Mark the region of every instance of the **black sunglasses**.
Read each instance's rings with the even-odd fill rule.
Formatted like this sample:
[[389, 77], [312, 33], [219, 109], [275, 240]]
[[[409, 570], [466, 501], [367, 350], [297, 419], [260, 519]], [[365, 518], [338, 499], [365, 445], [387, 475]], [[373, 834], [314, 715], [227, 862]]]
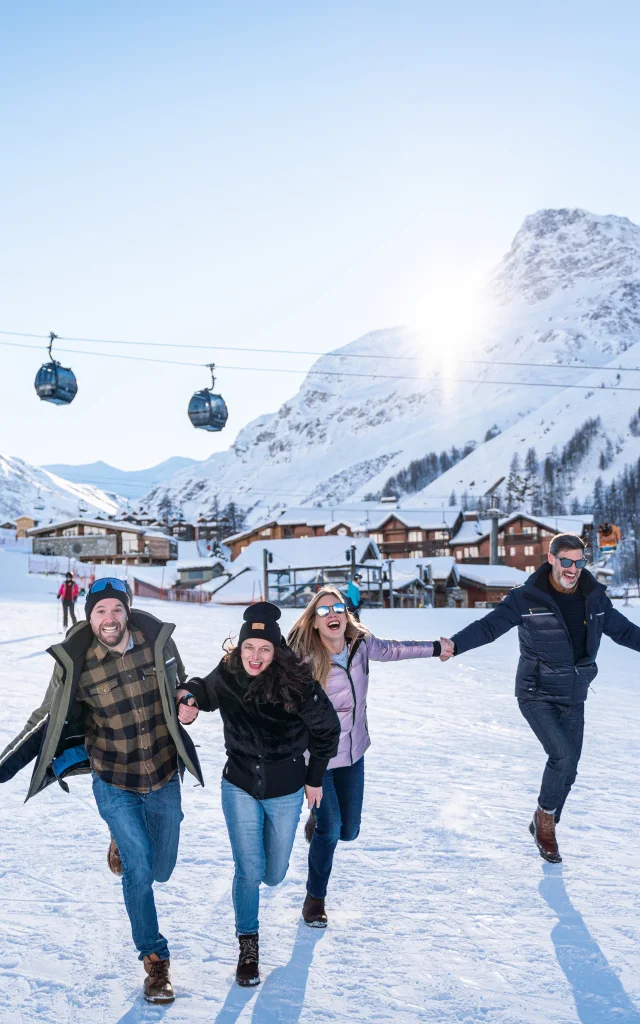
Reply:
[[568, 568], [575, 565], [576, 568], [580, 569], [584, 568], [587, 564], [587, 558], [580, 558], [576, 560], [573, 560], [569, 558], [556, 556], [557, 560], [563, 568]]

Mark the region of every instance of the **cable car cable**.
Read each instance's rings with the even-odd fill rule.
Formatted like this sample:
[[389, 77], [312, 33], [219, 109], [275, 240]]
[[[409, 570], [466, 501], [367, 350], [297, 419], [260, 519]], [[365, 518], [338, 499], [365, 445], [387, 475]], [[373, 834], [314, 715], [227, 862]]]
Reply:
[[[228, 371], [284, 373], [289, 374], [315, 375], [322, 377], [352, 377], [366, 379], [401, 380], [420, 381], [444, 384], [460, 384], [525, 387], [547, 387], [559, 389], [578, 389], [592, 392], [603, 390], [610, 390], [618, 392], [640, 392], [640, 387], [592, 385], [554, 382], [491, 380], [430, 376], [369, 373], [350, 371], [312, 370], [270, 367], [240, 366], [216, 364], [217, 369]], [[104, 353], [73, 349], [61, 348], [66, 354], [127, 360], [187, 367], [208, 367], [209, 364], [170, 360], [120, 354]], [[0, 345], [10, 347], [38, 349], [38, 346], [30, 346], [0, 340]]]
[[[351, 353], [290, 350], [286, 349], [227, 346], [214, 343], [207, 345], [187, 343], [175, 343], [88, 338], [65, 336], [56, 336], [60, 340], [78, 343], [116, 345], [159, 348], [185, 348], [208, 351], [214, 350], [261, 354], [283, 354], [303, 357], [307, 356], [336, 358], [373, 359], [382, 359], [398, 361], [419, 361], [423, 356], [407, 356], [361, 352]], [[640, 367], [629, 367], [588, 364], [542, 363], [499, 360], [483, 360], [464, 357], [464, 362], [476, 365], [582, 370], [601, 370], [609, 372], [640, 372]], [[45, 339], [50, 336], [22, 332], [0, 331], [2, 335]], [[65, 350], [71, 352], [81, 350]]]

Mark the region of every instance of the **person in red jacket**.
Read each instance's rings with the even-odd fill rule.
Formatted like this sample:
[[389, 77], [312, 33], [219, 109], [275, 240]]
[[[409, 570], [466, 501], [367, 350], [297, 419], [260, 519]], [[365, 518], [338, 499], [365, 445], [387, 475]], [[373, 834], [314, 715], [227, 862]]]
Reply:
[[64, 581], [60, 587], [57, 596], [58, 599], [62, 599], [63, 615], [63, 628], [66, 629], [68, 624], [68, 616], [70, 612], [73, 626], [77, 623], [75, 612], [75, 601], [77, 600], [79, 591], [78, 586], [75, 582], [72, 573], [68, 572]]

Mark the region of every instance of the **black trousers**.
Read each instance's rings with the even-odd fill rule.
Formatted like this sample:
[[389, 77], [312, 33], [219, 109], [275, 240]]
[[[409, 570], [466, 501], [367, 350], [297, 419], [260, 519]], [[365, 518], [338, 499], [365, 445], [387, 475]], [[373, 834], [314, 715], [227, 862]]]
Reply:
[[69, 612], [74, 626], [77, 621], [75, 613], [75, 601], [71, 600], [62, 600], [63, 612], [63, 628], [67, 628]]
[[577, 768], [582, 750], [584, 726], [584, 702], [571, 706], [555, 704], [540, 700], [522, 700], [518, 701], [521, 712], [542, 745], [548, 758], [543, 775], [538, 804], [542, 809], [555, 812], [555, 820], [559, 821], [566, 800], [577, 775]]

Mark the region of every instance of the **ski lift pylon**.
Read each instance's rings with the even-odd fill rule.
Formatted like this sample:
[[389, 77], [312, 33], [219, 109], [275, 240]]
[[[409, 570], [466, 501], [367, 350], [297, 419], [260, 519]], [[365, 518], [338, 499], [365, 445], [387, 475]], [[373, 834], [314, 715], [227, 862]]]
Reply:
[[48, 349], [50, 361], [41, 366], [35, 378], [34, 387], [40, 399], [59, 405], [69, 405], [75, 397], [77, 392], [77, 382], [74, 374], [70, 368], [65, 368], [52, 357], [52, 345], [57, 336], [54, 332], [50, 332]]
[[189, 403], [188, 410], [189, 419], [194, 427], [214, 432], [221, 431], [225, 426], [228, 416], [228, 411], [222, 396], [213, 392], [215, 385], [215, 363], [207, 364], [211, 371], [212, 379], [211, 387], [203, 389], [194, 393]]

